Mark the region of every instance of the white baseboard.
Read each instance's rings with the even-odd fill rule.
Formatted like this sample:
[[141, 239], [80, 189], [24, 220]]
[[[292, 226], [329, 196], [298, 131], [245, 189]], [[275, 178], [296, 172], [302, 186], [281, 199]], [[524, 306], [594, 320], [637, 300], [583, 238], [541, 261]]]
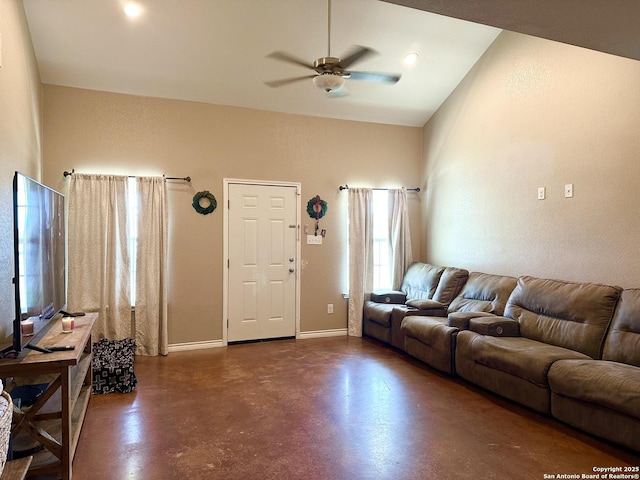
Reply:
[[346, 336], [348, 331], [345, 327], [344, 329], [337, 329], [314, 331], [304, 332], [300, 332], [297, 337], [297, 339], [303, 339], [318, 338], [327, 337], [342, 336]]
[[204, 349], [216, 348], [225, 346], [222, 340], [214, 340], [212, 341], [193, 342], [185, 343], [171, 344], [168, 348], [170, 353], [173, 352]]
[[[173, 352], [194, 350], [214, 348], [217, 348], [226, 346], [222, 340], [213, 340], [211, 341], [193, 342], [172, 344], [168, 346], [169, 353]], [[324, 337], [347, 336], [347, 328], [343, 329], [336, 329], [304, 332], [300, 332], [296, 338], [299, 339], [322, 338]]]

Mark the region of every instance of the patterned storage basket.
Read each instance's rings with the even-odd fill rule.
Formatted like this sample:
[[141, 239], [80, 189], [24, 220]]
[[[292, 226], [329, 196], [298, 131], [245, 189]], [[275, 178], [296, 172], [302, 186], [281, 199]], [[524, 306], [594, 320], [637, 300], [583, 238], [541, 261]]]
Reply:
[[94, 355], [92, 363], [93, 375], [93, 394], [120, 393], [128, 393], [133, 391], [136, 387], [137, 383], [137, 379], [134, 372], [134, 360], [136, 344], [134, 339], [128, 338], [129, 339], [117, 340], [102, 339], [93, 344], [93, 351]]
[[11, 397], [6, 391], [2, 391], [0, 402], [0, 412], [4, 407], [4, 411], [0, 419], [0, 475], [2, 472], [7, 458], [9, 442], [13, 416], [13, 405]]

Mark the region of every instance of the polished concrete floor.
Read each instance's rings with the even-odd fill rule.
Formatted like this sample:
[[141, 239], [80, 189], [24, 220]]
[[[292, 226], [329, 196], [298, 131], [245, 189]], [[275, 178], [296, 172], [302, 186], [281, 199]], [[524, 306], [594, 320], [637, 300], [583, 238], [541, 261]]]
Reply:
[[304, 340], [287, 340], [230, 346], [225, 348], [172, 353], [167, 357], [137, 357], [135, 368], [139, 382], [137, 391], [131, 394], [111, 394], [92, 397], [74, 462], [74, 479], [106, 480], [221, 479], [367, 479], [378, 480], [445, 479], [543, 479], [545, 474], [593, 474], [593, 467], [639, 465], [638, 456], [600, 441], [467, 384], [438, 373], [402, 353], [367, 339], [335, 337]]

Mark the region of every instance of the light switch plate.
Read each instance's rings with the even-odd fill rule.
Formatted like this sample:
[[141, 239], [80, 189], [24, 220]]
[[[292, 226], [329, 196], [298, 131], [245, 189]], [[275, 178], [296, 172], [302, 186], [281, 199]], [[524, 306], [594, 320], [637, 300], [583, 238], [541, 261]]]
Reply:
[[546, 191], [545, 187], [541, 186], [543, 187], [538, 187], [537, 195], [537, 199], [540, 200], [544, 200], [546, 196]]
[[307, 244], [310, 245], [322, 245], [322, 239], [323, 237], [319, 235], [307, 235]]

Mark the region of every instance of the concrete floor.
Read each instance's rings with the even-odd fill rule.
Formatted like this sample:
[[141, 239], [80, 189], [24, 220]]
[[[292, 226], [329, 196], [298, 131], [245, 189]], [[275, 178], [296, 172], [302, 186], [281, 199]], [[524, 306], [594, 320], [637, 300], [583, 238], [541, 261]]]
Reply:
[[108, 480], [219, 479], [369, 479], [373, 480], [450, 479], [543, 479], [545, 474], [593, 474], [593, 467], [639, 465], [638, 455], [617, 448], [456, 379], [442, 375], [398, 351], [368, 339], [337, 337], [305, 340], [290, 340], [238, 345], [215, 349], [172, 353], [167, 357], [137, 357], [135, 368], [139, 383], [136, 393], [92, 396], [73, 466], [74, 479]]

